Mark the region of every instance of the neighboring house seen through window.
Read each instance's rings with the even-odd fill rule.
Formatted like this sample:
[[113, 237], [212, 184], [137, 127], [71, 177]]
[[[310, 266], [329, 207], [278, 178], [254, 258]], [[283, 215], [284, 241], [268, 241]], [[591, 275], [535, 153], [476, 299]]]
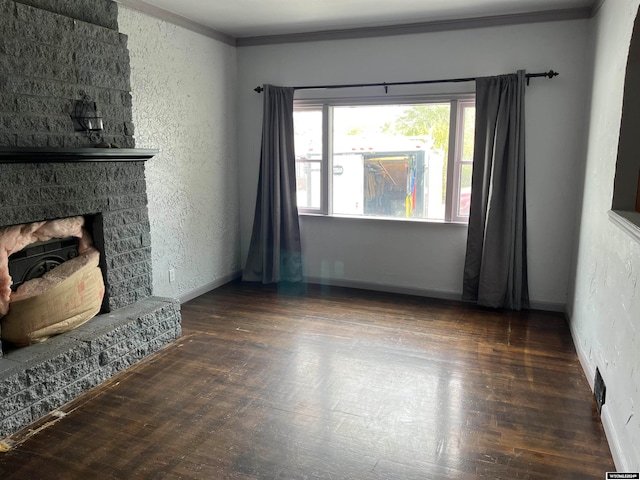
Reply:
[[471, 95], [450, 98], [428, 98], [406, 102], [401, 99], [389, 99], [389, 103], [358, 101], [296, 101], [294, 114], [297, 191], [299, 212], [342, 216], [407, 219], [467, 223], [469, 213], [475, 116], [475, 102]]

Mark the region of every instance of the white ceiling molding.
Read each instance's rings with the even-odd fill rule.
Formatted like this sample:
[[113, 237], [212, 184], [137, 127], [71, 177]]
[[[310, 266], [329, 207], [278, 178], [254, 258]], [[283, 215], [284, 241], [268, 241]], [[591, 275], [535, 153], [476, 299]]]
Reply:
[[203, 35], [216, 40], [220, 41], [229, 45], [236, 46], [236, 39], [233, 37], [206, 26], [187, 18], [150, 4], [142, 0], [114, 0], [119, 4], [123, 6], [140, 12], [155, 18], [160, 19]]
[[437, 32], [466, 29], [486, 28], [509, 25], [563, 21], [591, 18], [597, 11], [605, 0], [599, 0], [590, 7], [583, 7], [522, 13], [434, 21], [371, 27], [360, 27], [345, 29], [335, 29], [313, 32], [243, 37], [236, 38], [190, 19], [151, 4], [143, 0], [115, 0], [118, 4], [156, 18], [190, 30], [230, 45], [238, 47], [290, 43], [364, 38]]
[[605, 2], [605, 0], [596, 0], [596, 1], [593, 6], [592, 11], [592, 15], [590, 16], [594, 17], [598, 12]]
[[275, 44], [362, 38], [425, 33], [469, 29], [486, 28], [509, 25], [563, 21], [591, 18], [593, 10], [589, 7], [580, 8], [491, 16], [474, 18], [447, 20], [386, 26], [380, 27], [369, 27], [294, 34], [274, 35], [238, 38], [236, 42], [238, 47]]

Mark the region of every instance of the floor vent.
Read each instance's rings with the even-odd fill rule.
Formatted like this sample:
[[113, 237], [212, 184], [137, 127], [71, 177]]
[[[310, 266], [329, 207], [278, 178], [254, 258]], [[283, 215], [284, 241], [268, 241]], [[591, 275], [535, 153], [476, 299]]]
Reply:
[[606, 387], [603, 379], [598, 368], [596, 368], [595, 380], [594, 385], [594, 394], [596, 401], [599, 413], [601, 413], [602, 407], [605, 403], [606, 397]]

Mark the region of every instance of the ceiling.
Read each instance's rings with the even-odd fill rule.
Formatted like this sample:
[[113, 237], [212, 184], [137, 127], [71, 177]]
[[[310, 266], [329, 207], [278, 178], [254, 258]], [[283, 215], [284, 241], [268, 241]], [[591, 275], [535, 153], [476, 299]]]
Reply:
[[184, 18], [203, 26], [234, 38], [254, 37], [371, 27], [388, 26], [519, 14], [589, 8], [593, 7], [597, 0], [129, 0], [121, 3], [129, 4], [144, 3]]

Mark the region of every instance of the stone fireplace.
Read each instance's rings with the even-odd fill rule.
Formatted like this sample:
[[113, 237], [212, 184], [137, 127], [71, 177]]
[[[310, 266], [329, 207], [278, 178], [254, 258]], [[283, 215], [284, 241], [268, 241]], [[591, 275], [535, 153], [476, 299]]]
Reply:
[[179, 306], [176, 300], [151, 297], [151, 275], [150, 242], [143, 160], [152, 156], [153, 151], [131, 149], [89, 150], [90, 158], [81, 158], [87, 155], [82, 149], [68, 150], [9, 149], [0, 147], [0, 227], [79, 215], [92, 219], [94, 240], [102, 255], [101, 265], [105, 284], [105, 300], [102, 314], [77, 329], [52, 338], [41, 344], [5, 352], [0, 362], [0, 436], [5, 436], [32, 422], [181, 336]]
[[[146, 192], [145, 163], [157, 152], [134, 148], [127, 38], [117, 31], [117, 3], [110, 0], [76, 0], [72, 3], [53, 0], [0, 0], [0, 227], [75, 216], [85, 216], [101, 256], [101, 268], [105, 285], [105, 298], [101, 314], [74, 330], [51, 338], [43, 343], [17, 349], [0, 348], [0, 437], [6, 436], [42, 417], [179, 337], [181, 333], [179, 304], [176, 300], [152, 297], [150, 234]], [[75, 101], [84, 95], [90, 97], [100, 109], [105, 129], [91, 136], [75, 130], [70, 114]], [[94, 148], [96, 143], [116, 145], [122, 148]]]

